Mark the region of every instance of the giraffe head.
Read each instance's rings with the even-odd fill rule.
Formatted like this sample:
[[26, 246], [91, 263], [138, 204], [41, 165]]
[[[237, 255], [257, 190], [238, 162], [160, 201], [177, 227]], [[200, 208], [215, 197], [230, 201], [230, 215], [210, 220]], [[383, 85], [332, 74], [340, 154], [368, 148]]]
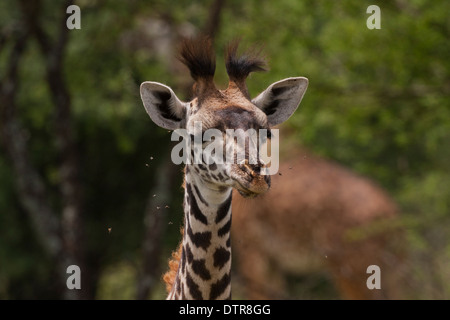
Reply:
[[[160, 127], [171, 130], [184, 130], [191, 141], [199, 138], [200, 142], [190, 150], [194, 159], [197, 151], [205, 151], [211, 143], [221, 140], [222, 144], [221, 161], [209, 158], [203, 153], [199, 161], [185, 167], [211, 189], [219, 190], [233, 186], [244, 196], [255, 196], [268, 190], [270, 186], [270, 176], [264, 173], [265, 163], [261, 160], [259, 147], [266, 137], [270, 139], [270, 128], [287, 120], [297, 108], [307, 88], [308, 80], [303, 77], [288, 78], [274, 83], [254, 98], [250, 98], [245, 81], [251, 72], [264, 70], [265, 62], [258, 54], [248, 52], [241, 55], [237, 55], [238, 41], [232, 42], [226, 49], [226, 67], [229, 78], [228, 89], [218, 91], [213, 80], [215, 69], [215, 56], [210, 39], [200, 38], [196, 40], [185, 40], [181, 47], [180, 54], [181, 61], [189, 68], [192, 77], [195, 81], [194, 88], [194, 99], [189, 102], [184, 102], [179, 99], [170, 87], [156, 82], [145, 82], [141, 84], [140, 92], [145, 109], [152, 120]], [[219, 152], [212, 152], [216, 157]], [[195, 150], [198, 145], [200, 150]]]

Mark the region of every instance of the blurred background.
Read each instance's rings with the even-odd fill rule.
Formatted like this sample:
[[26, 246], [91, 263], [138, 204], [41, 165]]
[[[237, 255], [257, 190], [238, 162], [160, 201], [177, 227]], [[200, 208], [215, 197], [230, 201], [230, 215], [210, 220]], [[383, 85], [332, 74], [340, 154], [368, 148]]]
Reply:
[[[180, 39], [206, 33], [213, 39], [217, 54], [216, 84], [225, 89], [227, 82], [222, 50], [229, 40], [240, 37], [243, 47], [255, 44], [263, 47], [271, 71], [252, 75], [246, 82], [253, 97], [273, 82], [292, 76], [305, 76], [311, 82], [299, 109], [283, 127], [280, 141], [285, 162], [304, 166], [312, 181], [322, 181], [321, 186], [307, 187], [301, 171], [279, 171], [290, 178], [292, 195], [279, 200], [277, 230], [256, 231], [255, 236], [237, 248], [232, 278], [234, 299], [251, 297], [250, 287], [272, 299], [326, 299], [371, 298], [355, 293], [343, 282], [360, 281], [365, 285], [366, 278], [351, 281], [348, 263], [364, 256], [368, 266], [375, 255], [383, 256], [398, 268], [400, 294], [383, 296], [404, 299], [450, 299], [450, 65], [450, 2], [444, 0], [344, 1], [306, 0], [255, 1], [220, 0], [196, 1], [75, 1], [81, 10], [81, 29], [69, 30], [66, 26], [68, 1], [5, 1], [0, 4], [0, 299], [165, 299], [165, 288], [160, 277], [167, 268], [167, 260], [180, 239], [182, 211], [182, 168], [170, 164], [170, 133], [156, 126], [145, 113], [138, 90], [142, 81], [157, 81], [170, 86], [181, 99], [190, 99], [192, 82], [186, 69], [176, 58]], [[233, 216], [233, 240], [244, 243], [245, 223], [255, 226], [270, 222], [270, 215], [259, 214], [255, 203], [238, 204], [235, 209], [245, 207], [247, 222], [238, 225], [240, 212]], [[312, 253], [320, 257], [311, 260], [300, 246], [312, 240], [291, 226], [304, 225], [306, 230], [315, 230], [326, 238], [335, 233], [334, 246], [317, 240]], [[375, 228], [365, 209], [378, 194], [390, 205], [388, 223], [379, 223], [377, 205], [370, 209], [377, 221]], [[82, 290], [68, 290], [66, 267], [74, 263], [81, 268]], [[381, 8], [381, 29], [368, 29], [366, 8], [374, 3]], [[260, 232], [279, 253], [289, 246], [291, 268], [282, 268], [270, 245], [256, 237]], [[264, 275], [249, 279], [246, 255], [259, 249], [259, 255], [252, 260], [253, 268], [267, 263]], [[350, 251], [351, 241], [375, 233], [383, 233], [383, 240], [374, 239], [369, 246]], [[338, 191], [363, 189], [359, 201]], [[340, 183], [331, 191], [323, 192], [329, 178]], [[388, 286], [389, 269], [381, 269], [383, 288]], [[334, 253], [338, 257], [331, 268], [325, 260]], [[320, 210], [310, 203], [335, 204]], [[320, 211], [327, 214], [306, 219]]]

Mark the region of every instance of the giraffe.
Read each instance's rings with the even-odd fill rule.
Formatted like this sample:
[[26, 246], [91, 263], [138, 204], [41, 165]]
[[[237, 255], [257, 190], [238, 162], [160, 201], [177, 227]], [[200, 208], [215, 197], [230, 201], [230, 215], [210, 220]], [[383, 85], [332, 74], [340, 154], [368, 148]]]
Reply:
[[[219, 130], [225, 140], [227, 129], [268, 129], [287, 120], [298, 107], [308, 86], [308, 79], [303, 77], [287, 78], [272, 84], [251, 100], [246, 84], [246, 79], [251, 72], [264, 71], [266, 64], [260, 54], [253, 49], [238, 55], [239, 40], [230, 42], [226, 48], [225, 63], [229, 80], [228, 87], [224, 90], [217, 89], [213, 80], [216, 64], [212, 41], [204, 36], [194, 39], [187, 39], [182, 42], [180, 49], [180, 60], [187, 66], [194, 81], [194, 98], [189, 102], [182, 102], [169, 86], [155, 82], [142, 82], [140, 89], [141, 97], [146, 111], [155, 124], [169, 130], [185, 129], [191, 139], [195, 138], [195, 124], [200, 122], [203, 130], [213, 128]], [[168, 293], [167, 300], [187, 299], [231, 299], [231, 204], [233, 187], [244, 197], [254, 197], [267, 191], [270, 187], [270, 176], [262, 174], [262, 170], [265, 166], [258, 155], [249, 154], [248, 147], [234, 143], [236, 153], [242, 151], [246, 157], [244, 162], [188, 163], [184, 166], [184, 225], [182, 229], [182, 239], [169, 264], [169, 270], [164, 276]], [[251, 139], [246, 137], [246, 144]]]

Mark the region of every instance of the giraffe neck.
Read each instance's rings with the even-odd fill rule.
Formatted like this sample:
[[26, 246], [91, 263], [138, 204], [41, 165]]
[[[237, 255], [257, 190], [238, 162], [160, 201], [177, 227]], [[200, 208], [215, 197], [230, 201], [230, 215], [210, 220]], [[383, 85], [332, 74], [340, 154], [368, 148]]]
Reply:
[[185, 185], [184, 208], [185, 215], [184, 220], [184, 231], [180, 263], [172, 290], [169, 294], [168, 299], [231, 299], [231, 241], [230, 237], [231, 219], [231, 210], [232, 188], [218, 188], [204, 183], [196, 173], [187, 166], [186, 170]]

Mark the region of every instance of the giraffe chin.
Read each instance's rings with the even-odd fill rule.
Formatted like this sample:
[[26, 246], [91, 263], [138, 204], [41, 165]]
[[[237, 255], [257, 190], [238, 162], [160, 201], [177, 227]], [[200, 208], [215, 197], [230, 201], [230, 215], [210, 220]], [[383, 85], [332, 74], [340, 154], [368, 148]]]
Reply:
[[234, 186], [241, 196], [245, 198], [254, 198], [261, 194], [265, 193], [270, 188], [270, 184], [266, 183], [267, 182], [253, 183], [247, 183], [250, 185], [246, 188], [242, 183], [237, 180], [233, 180], [235, 181], [235, 186]]
[[258, 196], [259, 194], [260, 193], [256, 193], [249, 191], [245, 190], [237, 189], [240, 195], [244, 197], [245, 198], [254, 198]]

